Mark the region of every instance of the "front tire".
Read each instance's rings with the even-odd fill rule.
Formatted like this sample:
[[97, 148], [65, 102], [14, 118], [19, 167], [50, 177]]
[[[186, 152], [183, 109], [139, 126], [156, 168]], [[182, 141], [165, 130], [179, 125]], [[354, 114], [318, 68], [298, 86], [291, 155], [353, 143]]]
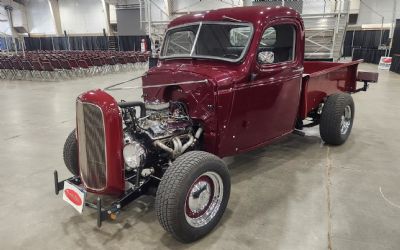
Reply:
[[224, 162], [219, 158], [209, 153], [201, 151], [191, 151], [177, 158], [166, 171], [162, 178], [159, 186], [157, 192], [155, 204], [156, 213], [160, 223], [166, 231], [170, 232], [174, 238], [182, 242], [192, 242], [203, 237], [208, 233], [217, 225], [223, 214], [227, 205], [230, 194], [230, 178], [228, 169]]
[[76, 137], [76, 132], [75, 128], [68, 136], [64, 145], [63, 152], [63, 156], [64, 162], [68, 170], [75, 176], [79, 175], [78, 153], [78, 145]]
[[334, 145], [340, 145], [344, 143], [350, 135], [353, 124], [354, 114], [354, 103], [352, 98], [350, 94], [344, 93], [334, 94], [329, 96], [323, 107], [321, 115], [320, 124], [320, 134], [323, 141], [329, 144]]

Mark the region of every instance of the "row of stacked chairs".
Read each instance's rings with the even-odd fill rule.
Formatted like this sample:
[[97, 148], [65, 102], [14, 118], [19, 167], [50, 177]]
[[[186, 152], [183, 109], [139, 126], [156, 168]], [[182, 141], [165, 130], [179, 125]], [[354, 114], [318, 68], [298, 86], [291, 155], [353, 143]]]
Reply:
[[98, 74], [104, 74], [128, 70], [143, 69], [147, 66], [149, 56], [149, 52], [125, 51], [33, 51], [28, 51], [23, 54], [19, 53], [15, 55], [0, 55], [0, 78], [14, 80], [48, 80], [52, 81], [57, 80], [91, 76]]

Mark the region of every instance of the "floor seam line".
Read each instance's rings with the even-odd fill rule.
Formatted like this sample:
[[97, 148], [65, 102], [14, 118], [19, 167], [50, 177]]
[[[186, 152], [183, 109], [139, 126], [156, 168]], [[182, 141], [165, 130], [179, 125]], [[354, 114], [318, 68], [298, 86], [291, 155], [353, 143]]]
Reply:
[[325, 182], [326, 196], [327, 216], [327, 234], [328, 246], [328, 250], [332, 250], [332, 233], [331, 214], [331, 201], [330, 188], [331, 184], [330, 177], [331, 165], [330, 152], [330, 148], [328, 145], [327, 149], [327, 153], [326, 158], [327, 158], [327, 162], [325, 170], [325, 177], [326, 181]]

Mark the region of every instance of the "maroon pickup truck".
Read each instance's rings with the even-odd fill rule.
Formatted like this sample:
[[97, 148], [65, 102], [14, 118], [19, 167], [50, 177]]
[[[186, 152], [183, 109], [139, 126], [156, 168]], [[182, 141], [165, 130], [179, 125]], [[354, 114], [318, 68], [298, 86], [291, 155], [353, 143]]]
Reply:
[[[212, 230], [222, 217], [230, 196], [230, 181], [229, 170], [221, 158], [241, 153], [267, 145], [277, 139], [294, 132], [301, 134], [304, 127], [319, 125], [321, 138], [326, 144], [339, 145], [346, 141], [352, 129], [355, 109], [351, 94], [367, 90], [369, 82], [377, 82], [377, 73], [357, 72], [359, 61], [344, 63], [304, 61], [304, 26], [300, 15], [294, 10], [283, 7], [245, 7], [217, 10], [185, 15], [171, 21], [165, 36], [158, 65], [141, 76], [144, 101], [117, 101], [107, 92], [117, 89], [135, 89], [117, 84], [102, 90], [94, 90], [81, 94], [76, 101], [76, 129], [69, 136], [64, 147], [64, 162], [74, 176], [59, 182], [57, 171], [54, 172], [56, 194], [63, 190], [63, 198], [80, 212], [85, 206], [97, 209], [99, 227], [106, 218], [115, 219], [122, 208], [143, 194], [155, 194], [155, 210], [161, 225], [177, 239], [183, 242], [190, 242], [200, 238]], [[103, 200], [104, 195], [114, 197], [108, 203]], [[357, 89], [357, 81], [362, 82], [362, 86]]]

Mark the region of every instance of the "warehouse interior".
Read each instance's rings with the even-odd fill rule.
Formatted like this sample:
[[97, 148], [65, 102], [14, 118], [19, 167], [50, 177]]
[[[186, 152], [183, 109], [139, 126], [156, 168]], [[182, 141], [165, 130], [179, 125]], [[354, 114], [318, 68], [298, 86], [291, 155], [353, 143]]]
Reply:
[[[2, 108], [0, 141], [0, 208], [2, 220], [0, 231], [1, 249], [253, 249], [398, 249], [400, 242], [400, 192], [399, 173], [400, 128], [399, 124], [400, 88], [400, 0], [270, 0], [0, 0], [0, 104]], [[246, 152], [222, 158], [229, 170], [231, 183], [229, 203], [218, 225], [204, 237], [192, 243], [181, 243], [164, 230], [157, 219], [154, 195], [143, 195], [116, 213], [116, 217], [102, 222], [101, 228], [96, 225], [97, 211], [86, 206], [81, 214], [63, 200], [63, 194], [54, 195], [54, 170], [58, 171], [58, 179], [63, 180], [72, 177], [63, 160], [63, 147], [68, 136], [77, 126], [77, 97], [89, 90], [106, 88], [111, 85], [126, 84], [132, 87], [117, 89], [113, 94], [116, 100], [143, 101], [144, 95], [139, 79], [149, 70], [159, 67], [165, 35], [173, 19], [189, 14], [199, 14], [224, 8], [239, 8], [245, 6], [261, 6], [269, 8], [289, 7], [299, 13], [304, 23], [304, 60], [309, 61], [340, 62], [346, 63], [362, 59], [357, 71], [379, 72], [379, 80], [369, 85], [368, 91], [354, 94], [355, 112], [352, 133], [345, 144], [338, 146], [327, 145], [321, 138], [318, 126], [303, 129], [301, 134], [291, 133], [268, 145]]]

